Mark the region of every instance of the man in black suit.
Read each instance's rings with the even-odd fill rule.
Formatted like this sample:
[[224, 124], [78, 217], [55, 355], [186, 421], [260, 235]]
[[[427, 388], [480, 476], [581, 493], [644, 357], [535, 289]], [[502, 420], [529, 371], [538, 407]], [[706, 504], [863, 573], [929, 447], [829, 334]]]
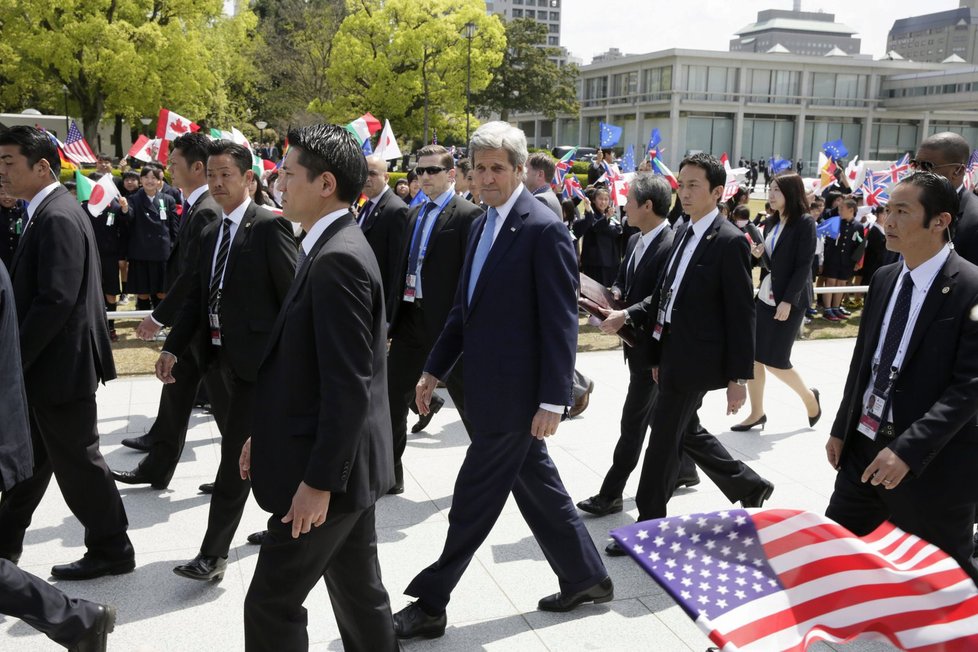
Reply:
[[[182, 453], [190, 417], [200, 385], [203, 380], [219, 429], [226, 419], [227, 395], [216, 367], [206, 370], [204, 345], [198, 335], [171, 372], [177, 382], [163, 385], [157, 417], [149, 431], [140, 437], [123, 439], [124, 446], [150, 452], [133, 471], [113, 471], [113, 478], [126, 484], [150, 484], [159, 490], [167, 487]], [[154, 339], [164, 325], [172, 325], [180, 308], [188, 295], [196, 261], [191, 259], [191, 252], [199, 243], [204, 228], [218, 220], [223, 210], [211, 196], [207, 185], [206, 166], [210, 139], [199, 133], [189, 133], [176, 138], [171, 147], [168, 164], [174, 182], [182, 191], [185, 197], [180, 225], [168, 263], [168, 270], [176, 272], [166, 296], [149, 317], [145, 317], [136, 329], [137, 336], [146, 341]]]
[[943, 177], [955, 188], [959, 198], [959, 205], [951, 236], [955, 252], [969, 262], [978, 264], [978, 196], [965, 187], [964, 178], [971, 151], [969, 143], [959, 134], [952, 132], [942, 132], [930, 136], [921, 143], [911, 163], [912, 169], [931, 172]]
[[405, 243], [408, 215], [408, 207], [388, 186], [389, 178], [387, 161], [371, 155], [367, 158], [368, 170], [368, 178], [363, 188], [363, 193], [369, 198], [362, 208], [358, 217], [358, 222], [369, 243], [381, 270], [382, 280], [387, 301], [385, 305], [389, 317], [392, 312], [394, 303], [397, 299], [394, 289], [398, 284], [398, 268]]
[[257, 395], [263, 397], [255, 412], [251, 436], [240, 453], [240, 476], [251, 478], [258, 505], [272, 514], [245, 603], [245, 648], [250, 651], [307, 650], [305, 598], [321, 578], [325, 581], [345, 650], [397, 650], [388, 596], [381, 579], [377, 550], [374, 504], [394, 482], [385, 368], [386, 346], [385, 300], [379, 269], [349, 210], [368, 174], [360, 147], [341, 126], [318, 124], [289, 132], [290, 147], [280, 177], [284, 216], [301, 224], [304, 232], [296, 278], [277, 319], [258, 374]]
[[[452, 182], [455, 172], [451, 155], [443, 146], [429, 145], [420, 150], [416, 171], [429, 201], [411, 209], [407, 239], [394, 278], [395, 302], [389, 316], [391, 346], [388, 361], [388, 391], [394, 447], [395, 481], [390, 493], [403, 493], [402, 456], [406, 446], [407, 416], [409, 408], [414, 401], [415, 387], [429, 353], [444, 325], [453, 304], [472, 222], [484, 211], [455, 194]], [[462, 375], [461, 365], [445, 379], [448, 391], [465, 422]], [[426, 419], [439, 410], [445, 400], [435, 396]]]
[[839, 471], [826, 515], [861, 537], [887, 521], [943, 549], [975, 579], [978, 575], [970, 559], [973, 548], [971, 533], [978, 493], [970, 480], [978, 463], [978, 381], [978, 325], [973, 316], [978, 300], [978, 269], [949, 248], [948, 235], [959, 206], [954, 185], [934, 173], [916, 172], [892, 188], [885, 227], [888, 248], [903, 255], [903, 263], [881, 267], [871, 283], [840, 407], [826, 446], [828, 462]]
[[544, 440], [555, 433], [570, 399], [577, 337], [577, 266], [572, 241], [564, 224], [529, 193], [521, 182], [528, 153], [523, 132], [504, 122], [488, 122], [474, 132], [469, 150], [481, 199], [491, 208], [473, 226], [454, 304], [415, 391], [419, 411], [425, 413], [439, 377], [445, 378], [459, 361], [464, 363], [466, 413], [472, 424], [472, 440], [456, 480], [445, 547], [437, 561], [414, 577], [404, 593], [419, 598], [394, 616], [395, 631], [400, 638], [442, 636], [447, 623], [446, 608], [455, 585], [498, 518], [510, 492], [559, 580], [560, 592], [539, 600], [539, 610], [567, 612], [586, 602], [605, 602], [613, 599], [613, 584], [548, 454]]
[[[600, 329], [607, 334], [617, 333], [626, 324], [642, 330], [653, 317], [644, 299], [653, 293], [659, 281], [673, 242], [673, 232], [665, 218], [670, 208], [673, 190], [663, 177], [650, 174], [638, 174], [630, 183], [626, 209], [630, 222], [640, 230], [631, 237], [626, 249], [626, 256], [612, 290], [615, 296], [630, 306], [626, 310], [609, 311]], [[578, 508], [591, 514], [604, 515], [623, 511], [622, 496], [627, 479], [638, 463], [646, 433], [650, 425], [658, 390], [652, 379], [649, 351], [651, 340], [640, 330], [640, 336], [635, 347], [623, 344], [624, 356], [630, 372], [629, 383], [622, 410], [620, 438], [614, 452], [612, 464], [597, 494], [578, 503]], [[692, 483], [697, 471], [684, 455], [687, 468], [679, 475], [687, 483]]]
[[[738, 500], [746, 507], [759, 507], [770, 495], [774, 487], [739, 460], [734, 460], [720, 442], [706, 430], [688, 427], [707, 390], [727, 389], [727, 414], [736, 413], [746, 401], [746, 380], [752, 377], [754, 352], [754, 308], [748, 244], [741, 231], [720, 214], [717, 208], [727, 176], [723, 167], [713, 156], [698, 154], [685, 158], [680, 167], [678, 193], [689, 219], [676, 234], [660, 284], [649, 300], [649, 325], [653, 340], [650, 351], [654, 377], [659, 387], [659, 396], [653, 411], [651, 440], [646, 451], [636, 499], [640, 520], [665, 517], [667, 503], [675, 489], [680, 471], [681, 455], [683, 451], [711, 478], [732, 502]], [[605, 550], [612, 555], [621, 550], [614, 542]]]
[[116, 377], [102, 297], [98, 254], [90, 221], [70, 192], [57, 182], [61, 163], [55, 145], [43, 131], [29, 127], [14, 127], [0, 134], [0, 180], [11, 195], [28, 201], [26, 226], [12, 264], [14, 297], [20, 322], [20, 348], [30, 413], [35, 466], [33, 477], [5, 492], [0, 500], [0, 556], [13, 560], [21, 555], [24, 534], [54, 472], [67, 505], [85, 528], [86, 555], [77, 562], [53, 567], [51, 574], [60, 579], [84, 579], [131, 572], [135, 566], [133, 549], [126, 531], [128, 524], [124, 506], [98, 447], [96, 392], [98, 384]]
[[240, 478], [237, 461], [243, 444], [249, 433], [255, 400], [254, 385], [261, 356], [265, 350], [271, 330], [295, 273], [296, 244], [290, 223], [251, 202], [247, 191], [252, 177], [250, 150], [224, 139], [209, 144], [207, 174], [210, 194], [222, 208], [222, 219], [205, 227], [189, 259], [193, 262], [188, 290], [156, 365], [157, 378], [166, 383], [174, 383], [173, 366], [194, 345], [204, 352], [199, 364], [215, 366], [228, 398], [222, 428], [221, 458], [211, 500], [207, 530], [198, 557], [173, 569], [180, 576], [200, 580], [220, 579], [225, 572], [230, 545], [248, 497], [249, 484]]
[[[71, 598], [41, 579], [20, 569], [12, 561], [0, 558], [0, 613], [21, 619], [56, 642], [73, 650], [105, 650], [105, 637], [112, 630], [115, 616], [114, 608], [83, 600]], [[22, 373], [17, 319], [11, 282], [5, 266], [0, 265], [0, 414], [4, 415], [0, 423], [0, 490], [5, 492], [31, 476], [33, 464], [27, 400]]]

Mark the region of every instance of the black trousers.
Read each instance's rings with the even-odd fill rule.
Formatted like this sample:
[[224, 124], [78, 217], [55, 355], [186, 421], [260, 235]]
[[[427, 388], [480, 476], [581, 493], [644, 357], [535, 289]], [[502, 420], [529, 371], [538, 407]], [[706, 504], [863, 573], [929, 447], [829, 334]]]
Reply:
[[328, 513], [325, 523], [294, 540], [291, 536], [292, 524], [281, 524], [282, 515], [272, 515], [268, 522], [268, 534], [262, 543], [254, 575], [245, 600], [244, 612], [246, 652], [303, 652], [308, 649], [307, 611], [302, 604], [320, 578], [325, 582], [345, 650], [371, 652], [397, 649], [388, 594], [383, 584], [377, 553], [374, 506], [365, 510], [352, 513]]
[[236, 375], [223, 349], [216, 351], [216, 367], [223, 390], [228, 398], [226, 413], [223, 420], [218, 421], [221, 434], [221, 456], [211, 499], [207, 526], [200, 552], [206, 556], [227, 557], [231, 543], [243, 513], [250, 491], [250, 481], [240, 479], [238, 463], [242, 447], [249, 436], [252, 424], [252, 414], [254, 395], [254, 384], [244, 380]]
[[674, 491], [680, 468], [681, 455], [684, 451], [700, 469], [704, 471], [732, 503], [737, 501], [757, 490], [762, 483], [761, 477], [741, 461], [734, 459], [716, 437], [701, 428], [691, 428], [690, 424], [705, 395], [702, 391], [682, 392], [660, 385], [658, 398], [653, 413], [651, 438], [645, 456], [636, 498], [640, 521], [665, 517], [667, 513], [667, 504]]
[[226, 418], [228, 407], [228, 397], [219, 370], [214, 366], [206, 372], [202, 371], [196, 357], [188, 352], [179, 358], [171, 373], [177, 382], [163, 385], [157, 417], [148, 433], [153, 442], [150, 452], [138, 465], [139, 470], [152, 480], [161, 480], [167, 483], [173, 475], [185, 445], [189, 422], [201, 383], [206, 387], [218, 427], [222, 427]]
[[[629, 362], [630, 378], [623, 406], [620, 425], [620, 435], [614, 451], [612, 465], [606, 474], [598, 496], [609, 501], [621, 498], [628, 479], [638, 463], [647, 432], [652, 425], [654, 410], [658, 397], [658, 386], [653, 382], [651, 370], [635, 368]], [[682, 453], [681, 465], [678, 477], [687, 478], [696, 476], [696, 467], [686, 454]], [[693, 418], [690, 422], [689, 428], [699, 429], [698, 419]]]
[[[401, 307], [402, 315], [398, 332], [392, 340], [388, 356], [388, 390], [394, 448], [395, 475], [398, 482], [402, 479], [403, 473], [401, 460], [407, 443], [407, 418], [410, 408], [415, 402], [415, 389], [432, 346], [424, 335], [423, 316], [422, 308], [413, 303], [403, 302]], [[467, 431], [471, 437], [472, 430], [465, 416], [462, 377], [462, 365], [460, 361], [444, 381], [449, 394], [460, 414]]]
[[597, 584], [608, 575], [593, 542], [565, 488], [543, 442], [524, 431], [498, 433], [474, 433], [456, 481], [449, 517], [449, 528], [443, 550], [438, 560], [416, 576], [405, 590], [405, 594], [417, 597], [428, 609], [444, 611], [452, 592], [477, 550], [485, 540], [498, 518], [511, 491], [521, 513], [559, 581], [560, 590], [565, 593], [575, 593]]
[[84, 600], [69, 598], [66, 594], [39, 578], [21, 569], [5, 559], [0, 559], [0, 613], [20, 619], [46, 635], [53, 641], [67, 648], [77, 643], [82, 636], [95, 625], [98, 617], [98, 604]]
[[0, 502], [0, 552], [18, 552], [22, 550], [24, 536], [35, 510], [43, 498], [52, 475], [56, 477], [66, 504], [85, 529], [85, 544], [89, 555], [110, 559], [132, 559], [134, 552], [127, 534], [128, 522], [124, 506], [115, 483], [99, 450], [96, 400], [94, 395], [53, 406], [35, 406], [30, 409], [32, 441], [35, 465], [33, 477], [4, 492]]
[[924, 493], [919, 490], [919, 480], [909, 475], [894, 489], [890, 490], [861, 481], [862, 474], [879, 452], [891, 442], [879, 436], [875, 441], [857, 432], [849, 436], [826, 515], [858, 536], [866, 536], [887, 520], [906, 532], [916, 535], [941, 549], [957, 561], [970, 576], [978, 582], [978, 574], [971, 558], [974, 547], [972, 535], [976, 505], [954, 500], [954, 496], [944, 496], [936, 500], [933, 492]]

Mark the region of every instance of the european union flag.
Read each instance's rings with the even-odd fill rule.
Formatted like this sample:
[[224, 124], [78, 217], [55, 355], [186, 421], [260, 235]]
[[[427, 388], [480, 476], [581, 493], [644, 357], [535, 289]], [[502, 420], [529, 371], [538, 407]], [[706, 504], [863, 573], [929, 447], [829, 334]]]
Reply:
[[817, 227], [816, 232], [817, 237], [826, 236], [836, 239], [840, 236], [841, 219], [838, 215], [825, 220]]
[[623, 132], [623, 128], [613, 125], [601, 122], [599, 123], [600, 145], [602, 148], [615, 146], [619, 141]]
[[837, 139], [837, 140], [824, 143], [822, 146], [823, 151], [832, 159], [836, 161], [847, 157], [849, 152], [845, 146], [842, 139]]
[[653, 128], [650, 137], [649, 142], [647, 147], [647, 151], [655, 150], [661, 142], [661, 136], [659, 128]]
[[634, 150], [634, 145], [629, 145], [621, 161], [620, 170], [624, 173], [636, 172], [636, 168]]
[[771, 174], [777, 174], [791, 167], [791, 162], [779, 156], [769, 158], [769, 170]]

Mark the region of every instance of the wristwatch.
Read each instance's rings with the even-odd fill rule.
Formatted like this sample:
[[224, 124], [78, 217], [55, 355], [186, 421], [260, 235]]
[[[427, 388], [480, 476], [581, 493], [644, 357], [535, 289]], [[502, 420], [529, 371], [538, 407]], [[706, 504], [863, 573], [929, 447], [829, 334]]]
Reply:
[[633, 319], [632, 321], [632, 317], [626, 310], [626, 316], [624, 320], [624, 324], [628, 326], [634, 326]]

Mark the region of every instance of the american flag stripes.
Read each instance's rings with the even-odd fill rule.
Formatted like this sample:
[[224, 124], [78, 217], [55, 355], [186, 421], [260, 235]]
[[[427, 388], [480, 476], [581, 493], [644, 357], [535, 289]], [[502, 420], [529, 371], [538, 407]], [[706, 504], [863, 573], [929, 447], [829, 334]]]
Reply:
[[64, 154], [71, 160], [77, 164], [86, 163], [96, 163], [97, 159], [74, 120], [72, 120], [69, 127], [63, 146]]
[[612, 536], [684, 609], [723, 651], [802, 651], [814, 641], [840, 642], [859, 638], [883, 641], [904, 650], [935, 652], [964, 652], [978, 649], [978, 588], [956, 562], [938, 548], [887, 523], [865, 537], [858, 537], [824, 516], [797, 510], [737, 510], [687, 515], [642, 522], [612, 531]]

